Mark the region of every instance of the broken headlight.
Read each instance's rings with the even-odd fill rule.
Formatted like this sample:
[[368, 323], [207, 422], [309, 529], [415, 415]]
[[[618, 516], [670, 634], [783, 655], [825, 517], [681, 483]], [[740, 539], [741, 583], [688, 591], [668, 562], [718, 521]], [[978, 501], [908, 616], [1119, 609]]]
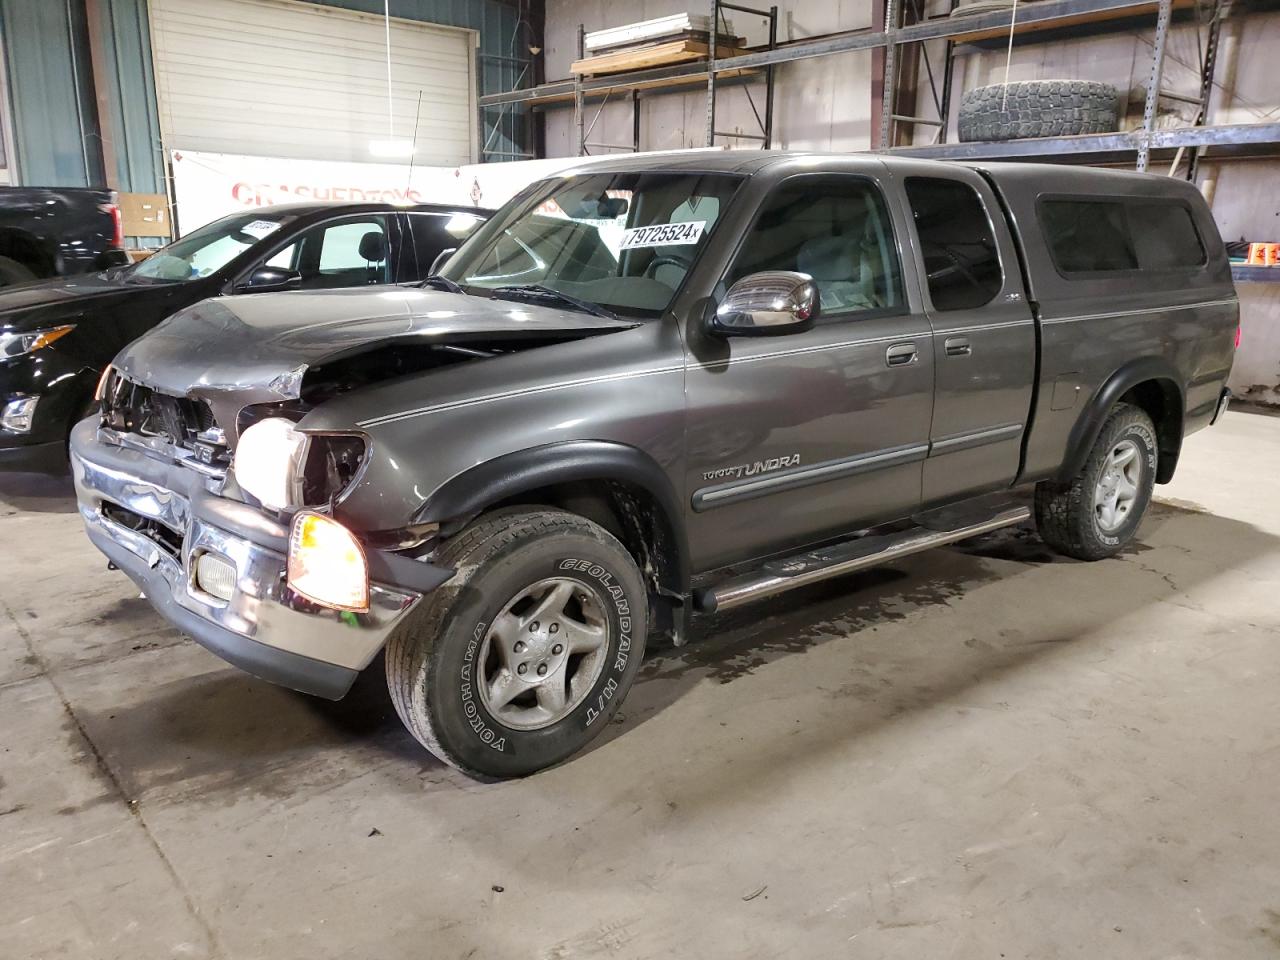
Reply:
[[282, 417], [270, 417], [252, 424], [241, 434], [236, 450], [232, 468], [240, 487], [270, 509], [281, 510], [306, 506], [323, 506], [333, 501], [354, 479], [363, 461], [366, 447], [363, 437], [343, 434], [312, 434], [297, 430], [294, 423]]

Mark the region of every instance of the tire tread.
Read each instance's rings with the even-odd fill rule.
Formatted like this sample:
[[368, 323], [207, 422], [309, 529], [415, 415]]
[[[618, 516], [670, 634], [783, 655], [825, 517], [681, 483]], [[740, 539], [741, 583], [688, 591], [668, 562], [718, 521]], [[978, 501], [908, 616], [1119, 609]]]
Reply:
[[415, 695], [422, 689], [418, 681], [425, 661], [431, 656], [457, 594], [466, 587], [475, 572], [523, 540], [566, 532], [588, 536], [626, 552], [619, 542], [599, 526], [575, 514], [548, 508], [510, 507], [484, 514], [442, 545], [435, 562], [458, 570], [454, 577], [424, 599], [418, 611], [389, 641], [386, 650], [387, 685], [396, 712], [414, 737], [437, 758], [472, 777], [487, 780], [489, 775], [469, 767], [444, 745], [436, 733], [425, 697]]

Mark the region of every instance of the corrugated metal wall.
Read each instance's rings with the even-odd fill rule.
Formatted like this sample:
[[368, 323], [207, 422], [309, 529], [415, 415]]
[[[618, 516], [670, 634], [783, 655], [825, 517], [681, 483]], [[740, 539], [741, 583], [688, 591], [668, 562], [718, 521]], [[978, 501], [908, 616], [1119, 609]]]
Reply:
[[104, 39], [105, 71], [110, 79], [106, 93], [109, 103], [111, 133], [115, 154], [119, 189], [127, 192], [164, 193], [164, 163], [161, 149], [146, 0], [99, 0], [97, 7], [100, 22], [89, 24]]
[[89, 76], [83, 5], [49, 0], [8, 0], [0, 5], [0, 23], [8, 68], [17, 160], [21, 181], [31, 185], [82, 186], [102, 184], [101, 153], [89, 139], [97, 135], [96, 117]]
[[[0, 31], [7, 60], [19, 182], [27, 185], [101, 186], [106, 184], [99, 145], [88, 31], [94, 30], [104, 53], [109, 132], [115, 149], [118, 189], [129, 192], [163, 193], [164, 178], [146, 0], [102, 0], [88, 9], [97, 16], [90, 22], [84, 0], [1, 0]], [[529, 82], [528, 26], [520, 24], [519, 0], [392, 0], [389, 13], [396, 17], [475, 29], [479, 32], [478, 79], [481, 93], [497, 92]], [[488, 160], [518, 159], [528, 151], [524, 112], [485, 110], [481, 158]], [[324, 5], [381, 15], [383, 0], [304, 0]]]

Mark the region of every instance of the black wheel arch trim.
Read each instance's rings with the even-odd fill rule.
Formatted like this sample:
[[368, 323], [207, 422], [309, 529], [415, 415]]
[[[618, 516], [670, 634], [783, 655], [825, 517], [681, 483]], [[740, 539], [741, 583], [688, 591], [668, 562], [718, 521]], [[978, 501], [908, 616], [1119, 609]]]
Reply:
[[557, 442], [508, 453], [470, 468], [448, 480], [429, 496], [415, 517], [414, 523], [443, 523], [470, 518], [494, 504], [539, 488], [578, 481], [618, 481], [638, 486], [654, 497], [663, 511], [675, 551], [672, 582], [661, 585], [681, 595], [687, 592], [689, 580], [689, 556], [680, 502], [666, 472], [647, 453], [626, 444], [595, 440]]
[[1140, 357], [1127, 363], [1114, 372], [1095, 393], [1073, 427], [1067, 443], [1068, 453], [1055, 478], [1065, 483], [1077, 475], [1083, 467], [1109, 413], [1122, 396], [1140, 384], [1153, 381], [1171, 387], [1176, 395], [1176, 430], [1161, 429], [1163, 424], [1156, 424], [1160, 447], [1156, 483], [1166, 483], [1172, 478], [1180, 452], [1185, 418], [1185, 396], [1180, 373], [1166, 360], [1155, 357]]

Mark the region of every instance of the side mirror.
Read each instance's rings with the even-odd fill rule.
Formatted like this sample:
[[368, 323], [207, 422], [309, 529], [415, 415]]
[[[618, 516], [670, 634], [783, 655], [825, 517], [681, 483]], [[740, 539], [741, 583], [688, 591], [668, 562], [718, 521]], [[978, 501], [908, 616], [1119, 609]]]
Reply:
[[285, 268], [262, 265], [256, 268], [249, 277], [236, 285], [234, 289], [235, 293], [278, 291], [296, 288], [301, 282], [301, 275], [296, 271]]
[[458, 249], [457, 247], [451, 247], [442, 250], [433, 261], [427, 275], [432, 276], [436, 275]]
[[733, 284], [710, 319], [710, 331], [723, 336], [774, 336], [803, 331], [812, 327], [819, 308], [819, 291], [810, 275], [789, 271], [767, 271], [749, 275]]

